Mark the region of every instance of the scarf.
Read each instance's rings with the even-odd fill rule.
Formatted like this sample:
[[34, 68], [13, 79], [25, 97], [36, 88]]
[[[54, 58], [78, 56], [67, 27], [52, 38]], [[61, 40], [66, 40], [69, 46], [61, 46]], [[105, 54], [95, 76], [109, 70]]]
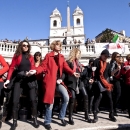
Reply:
[[101, 66], [100, 73], [100, 79], [102, 83], [108, 91], [111, 91], [113, 86], [112, 84], [108, 83], [109, 82], [105, 79], [103, 74], [106, 68], [107, 64], [106, 62], [102, 63], [104, 62], [100, 60], [100, 68]]
[[74, 60], [73, 63], [73, 70], [75, 73], [77, 68], [80, 73], [81, 71], [81, 64], [76, 60]]

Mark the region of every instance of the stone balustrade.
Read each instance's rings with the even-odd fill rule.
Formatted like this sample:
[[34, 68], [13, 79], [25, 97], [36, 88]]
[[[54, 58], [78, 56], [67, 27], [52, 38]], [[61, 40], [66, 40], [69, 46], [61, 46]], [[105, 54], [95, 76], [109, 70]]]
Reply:
[[[95, 45], [93, 43], [89, 43], [91, 44], [87, 44], [85, 47], [85, 44], [76, 44], [64, 45], [63, 44], [61, 53], [66, 57], [70, 54], [69, 53], [72, 49], [73, 48], [79, 48], [81, 51], [82, 56], [81, 58], [81, 62], [86, 62], [86, 61], [88, 62], [87, 58], [88, 60], [90, 57], [95, 58], [99, 56], [100, 54], [95, 53]], [[15, 52], [18, 45], [17, 43], [10, 43], [0, 42], [0, 54], [3, 55], [6, 60], [6, 61], [11, 62], [11, 60]], [[31, 44], [31, 54], [34, 55], [34, 53], [38, 51], [42, 53], [42, 54], [43, 59], [46, 54], [47, 53], [51, 51], [49, 46], [42, 46], [38, 44]], [[129, 43], [125, 43], [125, 50], [123, 54], [121, 55], [126, 56], [128, 53], [129, 55], [130, 50], [130, 46]]]

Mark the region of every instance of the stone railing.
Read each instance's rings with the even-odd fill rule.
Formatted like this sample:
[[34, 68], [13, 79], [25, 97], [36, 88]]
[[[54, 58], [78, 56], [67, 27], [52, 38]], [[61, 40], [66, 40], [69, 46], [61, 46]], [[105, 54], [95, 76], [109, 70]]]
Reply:
[[[93, 43], [89, 43], [91, 44], [87, 44], [85, 47], [85, 44], [76, 44], [64, 45], [63, 44], [61, 53], [66, 57], [67, 57], [72, 49], [73, 48], [79, 48], [81, 50], [81, 54], [82, 54], [81, 60], [86, 60], [88, 58], [92, 57], [94, 58], [99, 56], [100, 54], [95, 53], [95, 49], [96, 49], [94, 44]], [[10, 62], [15, 52], [18, 45], [17, 43], [8, 43], [0, 42], [0, 54], [4, 56], [6, 60]], [[34, 55], [34, 53], [38, 51], [42, 53], [42, 57], [44, 57], [47, 53], [51, 51], [49, 46], [42, 46], [38, 44], [31, 44], [31, 54]], [[125, 43], [125, 50], [123, 54], [124, 56], [128, 54], [129, 54], [130, 50], [130, 46], [129, 43]]]
[[14, 53], [16, 50], [18, 44], [12, 43], [10, 43], [0, 42], [0, 54], [4, 56], [8, 56], [11, 57], [15, 54]]

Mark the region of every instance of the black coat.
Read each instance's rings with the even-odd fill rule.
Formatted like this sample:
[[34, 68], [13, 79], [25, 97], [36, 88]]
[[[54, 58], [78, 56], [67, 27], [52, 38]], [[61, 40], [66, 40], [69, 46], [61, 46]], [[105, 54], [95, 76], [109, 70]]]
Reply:
[[[95, 76], [94, 79], [100, 81], [100, 68], [101, 70], [100, 64], [100, 60], [98, 57], [96, 60], [95, 58], [94, 65], [96, 67], [97, 67], [95, 72]], [[109, 80], [109, 79], [111, 75], [111, 67], [109, 63], [108, 62], [105, 70], [103, 74], [105, 79], [108, 80]]]
[[[86, 82], [87, 78], [88, 73], [87, 75], [87, 69], [83, 69], [85, 70], [83, 72], [79, 72], [79, 71], [77, 68], [76, 71], [78, 73], [80, 73], [80, 78], [79, 79], [77, 78], [73, 75], [64, 74], [66, 75], [65, 78], [66, 76], [64, 83], [65, 81], [65, 83], [68, 87], [69, 88], [74, 90], [75, 92], [78, 85], [79, 88], [84, 87], [84, 82]], [[67, 61], [68, 64], [71, 69], [73, 69], [74, 66], [72, 62]]]

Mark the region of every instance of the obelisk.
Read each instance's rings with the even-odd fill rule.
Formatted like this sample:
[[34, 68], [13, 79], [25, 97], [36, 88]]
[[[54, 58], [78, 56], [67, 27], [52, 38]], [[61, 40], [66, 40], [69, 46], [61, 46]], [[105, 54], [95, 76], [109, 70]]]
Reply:
[[67, 32], [70, 32], [70, 11], [69, 2], [68, 0], [67, 11]]
[[67, 9], [67, 36], [65, 37], [67, 37], [66, 41], [67, 39], [67, 44], [70, 44], [70, 41], [72, 41], [71, 32], [71, 30], [70, 27], [71, 29], [70, 24], [70, 11], [69, 2], [68, 0]]

